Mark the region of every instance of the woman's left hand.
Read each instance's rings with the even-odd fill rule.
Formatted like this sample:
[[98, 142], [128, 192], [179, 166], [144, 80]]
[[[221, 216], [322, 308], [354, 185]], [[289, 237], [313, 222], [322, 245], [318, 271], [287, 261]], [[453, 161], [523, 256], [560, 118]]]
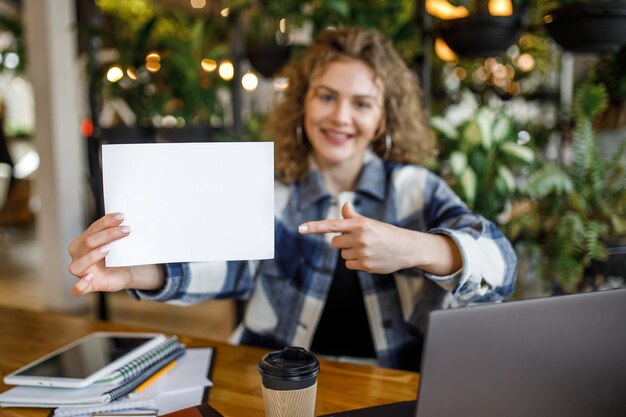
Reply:
[[362, 270], [370, 273], [387, 274], [403, 269], [416, 267], [433, 274], [443, 276], [457, 272], [464, 266], [460, 251], [455, 242], [449, 237], [444, 235], [427, 233], [405, 229], [360, 215], [355, 211], [350, 203], [345, 203], [342, 209], [343, 219], [306, 222], [299, 226], [299, 232], [303, 234], [330, 233], [341, 233], [332, 238], [331, 245], [340, 250], [342, 258], [346, 260], [346, 268], [356, 270]]
[[346, 268], [354, 270], [363, 270], [371, 273], [386, 274], [402, 269], [417, 266], [420, 253], [416, 253], [416, 247], [419, 247], [421, 233], [401, 228], [376, 220], [361, 215], [356, 212], [350, 203], [345, 203], [342, 209], [343, 219], [315, 221], [304, 223], [299, 226], [299, 232], [303, 234], [332, 233], [341, 233], [331, 239], [332, 246], [340, 250], [342, 258], [346, 260]]

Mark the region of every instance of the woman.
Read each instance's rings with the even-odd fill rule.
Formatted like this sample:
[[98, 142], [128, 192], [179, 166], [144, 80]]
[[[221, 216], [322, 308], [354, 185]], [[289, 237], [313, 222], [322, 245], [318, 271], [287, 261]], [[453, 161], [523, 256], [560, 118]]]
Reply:
[[427, 314], [436, 308], [503, 299], [514, 287], [516, 259], [512, 247], [492, 223], [469, 211], [440, 178], [416, 164], [433, 154], [433, 141], [421, 115], [418, 82], [386, 39], [379, 32], [354, 29], [324, 31], [301, 60], [285, 70], [290, 83], [283, 98], [269, 118], [269, 129], [276, 139], [275, 259], [256, 262], [222, 262], [169, 264], [106, 269], [103, 260], [111, 242], [129, 235], [131, 229], [123, 224], [123, 213], [111, 213], [95, 222], [69, 246], [71, 273], [80, 278], [73, 288], [74, 294], [127, 289], [137, 298], [189, 302], [228, 297], [249, 299], [245, 316], [236, 336], [239, 342], [275, 348], [296, 344], [326, 355], [376, 359], [381, 366], [418, 369]]

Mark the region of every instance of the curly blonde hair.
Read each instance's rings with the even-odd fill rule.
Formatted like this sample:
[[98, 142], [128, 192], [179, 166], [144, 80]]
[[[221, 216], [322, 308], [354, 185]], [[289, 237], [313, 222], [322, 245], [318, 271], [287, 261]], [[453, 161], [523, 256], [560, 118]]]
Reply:
[[321, 32], [302, 58], [287, 65], [281, 74], [289, 79], [289, 83], [280, 101], [269, 114], [264, 128], [275, 141], [276, 177], [288, 183], [302, 179], [309, 170], [309, 155], [311, 148], [302, 127], [305, 99], [309, 86], [310, 80], [324, 70], [328, 64], [346, 58], [359, 60], [367, 64], [374, 72], [376, 78], [382, 83], [384, 90], [384, 117], [373, 144], [373, 149], [381, 158], [386, 152], [385, 138], [388, 134], [392, 139], [392, 145], [388, 160], [411, 164], [420, 163], [435, 153], [435, 141], [431, 131], [425, 122], [424, 113], [421, 106], [421, 92], [416, 75], [410, 70], [388, 40], [378, 31], [355, 28], [329, 29]]

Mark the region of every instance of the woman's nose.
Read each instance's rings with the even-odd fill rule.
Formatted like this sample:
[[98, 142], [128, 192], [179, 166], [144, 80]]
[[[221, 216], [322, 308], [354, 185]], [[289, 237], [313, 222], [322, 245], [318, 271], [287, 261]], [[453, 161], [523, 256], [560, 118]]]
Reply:
[[343, 101], [339, 101], [333, 110], [332, 117], [333, 122], [339, 125], [346, 125], [350, 122], [351, 116], [351, 111], [349, 103]]

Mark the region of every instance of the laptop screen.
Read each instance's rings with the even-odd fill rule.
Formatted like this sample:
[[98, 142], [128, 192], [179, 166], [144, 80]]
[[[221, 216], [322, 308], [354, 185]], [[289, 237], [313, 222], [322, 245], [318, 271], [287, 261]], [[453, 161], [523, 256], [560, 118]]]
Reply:
[[464, 415], [475, 417], [506, 417], [551, 416], [585, 417], [594, 416], [626, 416], [626, 293], [626, 289], [570, 295], [438, 311], [431, 313], [422, 363], [422, 373], [416, 413], [416, 417], [456, 417]]

